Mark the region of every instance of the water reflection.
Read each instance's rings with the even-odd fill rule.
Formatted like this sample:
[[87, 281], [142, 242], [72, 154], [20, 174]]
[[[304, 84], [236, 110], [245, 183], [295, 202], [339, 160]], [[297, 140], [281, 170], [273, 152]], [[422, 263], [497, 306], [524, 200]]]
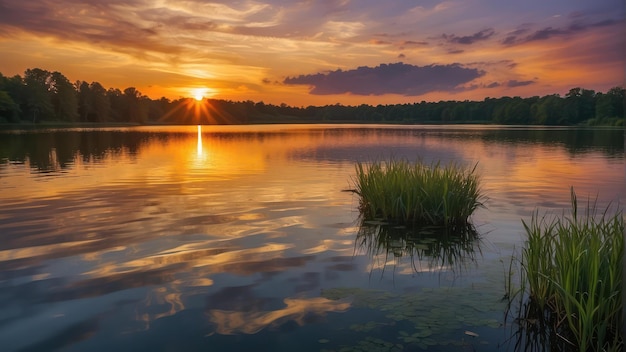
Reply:
[[99, 328], [99, 318], [93, 318], [85, 321], [78, 322], [63, 329], [56, 335], [39, 342], [30, 345], [24, 348], [20, 349], [20, 352], [31, 352], [60, 350], [67, 348], [76, 343], [91, 338]]
[[542, 310], [533, 302], [520, 302], [519, 313], [511, 325], [512, 335], [511, 339], [514, 341], [514, 351], [519, 352], [538, 352], [545, 351], [548, 345], [552, 350], [565, 351], [571, 351], [575, 350], [574, 345], [556, 331], [553, 327], [558, 324], [555, 318], [550, 319], [548, 314]]
[[410, 267], [416, 272], [433, 271], [437, 272], [449, 270], [460, 274], [466, 269], [468, 264], [476, 263], [476, 254], [480, 253], [479, 240], [479, 235], [474, 226], [470, 224], [454, 228], [435, 226], [426, 226], [415, 228], [396, 227], [376, 221], [370, 221], [362, 220], [355, 241], [355, 246], [364, 250], [372, 258], [373, 268], [384, 268], [391, 259], [395, 261], [395, 265], [399, 265], [403, 257], [408, 257], [410, 261]]
[[[617, 146], [604, 141], [613, 140], [613, 132], [501, 132], [499, 129], [377, 126], [185, 126], [104, 129], [0, 132], [0, 342], [5, 350], [231, 350], [242, 345], [259, 350], [280, 350], [283, 346], [303, 346], [302, 351], [320, 351], [319, 339], [333, 336], [336, 341], [345, 341], [345, 324], [363, 323], [362, 312], [347, 300], [331, 302], [319, 297], [331, 288], [396, 290], [404, 295], [394, 311], [406, 311], [407, 304], [429, 310], [408, 312], [431, 322], [439, 316], [430, 311], [432, 304], [446, 304], [450, 299], [438, 293], [419, 296], [420, 303], [405, 303], [441, 283], [414, 272], [448, 270], [463, 273], [471, 265], [488, 272], [490, 278], [477, 285], [470, 274], [456, 281], [455, 302], [465, 296], [502, 298], [502, 266], [498, 260], [504, 252], [520, 243], [523, 219], [539, 205], [553, 209], [569, 205], [569, 185], [574, 185], [580, 196], [599, 194], [600, 206], [624, 198], [623, 140]], [[362, 224], [354, 221], [358, 218], [356, 198], [342, 191], [349, 186], [355, 162], [390, 156], [478, 164], [487, 197], [487, 209], [480, 209], [472, 219], [481, 226], [481, 240], [489, 241], [487, 250], [471, 237], [443, 241], [437, 233], [402, 233], [402, 230]], [[390, 324], [415, 318], [404, 316], [391, 322], [375, 308], [368, 312], [380, 317], [386, 333], [396, 334], [398, 328]], [[401, 269], [378, 280], [369, 279], [372, 271], [393, 265]], [[465, 322], [446, 323], [445, 334], [466, 328]], [[470, 296], [458, 281], [467, 281], [478, 295]], [[497, 328], [492, 307], [484, 312]], [[450, 304], [448, 311], [454, 316], [461, 308]], [[475, 316], [471, 301], [464, 316]], [[482, 266], [495, 257], [496, 268]]]
[[200, 159], [203, 155], [202, 136], [202, 126], [198, 124], [197, 129], [198, 129], [197, 134], [197, 155]]
[[[293, 144], [295, 132], [297, 138], [301, 139], [306, 135], [310, 144], [315, 145], [318, 153], [325, 153], [328, 146], [336, 150], [326, 157], [335, 158], [351, 149], [356, 150], [363, 146], [360, 142], [367, 140], [366, 146], [389, 143], [401, 137], [414, 143], [429, 138], [464, 141], [478, 140], [488, 144], [508, 144], [524, 146], [546, 145], [565, 148], [571, 155], [593, 152], [600, 152], [609, 157], [622, 158], [624, 153], [623, 131], [614, 129], [576, 129], [568, 128], [488, 127], [439, 128], [431, 126], [408, 126], [400, 127], [386, 126], [368, 127], [356, 126], [271, 126], [252, 131], [247, 130], [241, 126], [211, 126], [203, 135], [202, 126], [197, 125], [197, 156], [203, 153], [203, 137], [215, 142], [258, 141], [288, 145]], [[85, 162], [96, 162], [112, 157], [127, 155], [132, 158], [142, 149], [157, 142], [168, 145], [171, 141], [189, 138], [193, 130], [187, 126], [167, 129], [149, 128], [92, 129], [17, 131], [0, 131], [0, 169], [10, 163], [25, 163], [40, 173], [57, 172], [63, 169], [75, 167], [78, 160]], [[382, 156], [380, 148], [376, 148], [366, 154]], [[331, 139], [334, 144], [340, 139], [346, 141], [337, 145], [325, 145]], [[300, 151], [310, 151], [310, 148], [299, 148]]]
[[287, 321], [294, 321], [301, 326], [310, 321], [316, 315], [325, 315], [330, 312], [345, 312], [350, 306], [350, 302], [343, 300], [331, 300], [321, 297], [305, 299], [285, 299], [283, 308], [267, 311], [257, 311], [253, 310], [239, 311], [211, 310], [207, 313], [209, 318], [212, 323], [216, 324], [216, 332], [222, 334], [232, 334], [239, 333], [254, 334], [265, 328], [280, 325]]

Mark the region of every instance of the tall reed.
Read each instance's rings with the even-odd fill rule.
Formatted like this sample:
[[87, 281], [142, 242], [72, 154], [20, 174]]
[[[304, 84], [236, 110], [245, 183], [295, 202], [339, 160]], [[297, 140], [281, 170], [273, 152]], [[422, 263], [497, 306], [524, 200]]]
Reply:
[[381, 218], [388, 221], [406, 224], [459, 225], [467, 224], [470, 216], [478, 206], [482, 206], [481, 200], [482, 196], [479, 189], [479, 179], [475, 172], [476, 166], [472, 168], [466, 168], [454, 163], [443, 165], [439, 162], [427, 165], [420, 162], [412, 163], [405, 160], [393, 160], [387, 161], [382, 161], [365, 164], [360, 162], [356, 164], [356, 175], [354, 179], [354, 192], [360, 196], [360, 212], [367, 219]]
[[571, 194], [572, 207], [570, 216], [555, 217], [550, 220], [535, 213], [528, 224], [523, 221], [528, 237], [525, 248], [522, 253], [522, 269], [531, 300], [556, 317], [554, 329], [562, 338], [566, 339], [580, 351], [618, 350], [623, 344], [620, 337], [622, 323], [622, 264], [624, 249], [624, 221], [620, 211], [612, 216], [607, 215], [609, 208], [602, 213], [597, 212], [596, 203], [588, 202], [584, 216], [578, 215], [578, 202], [573, 188]]

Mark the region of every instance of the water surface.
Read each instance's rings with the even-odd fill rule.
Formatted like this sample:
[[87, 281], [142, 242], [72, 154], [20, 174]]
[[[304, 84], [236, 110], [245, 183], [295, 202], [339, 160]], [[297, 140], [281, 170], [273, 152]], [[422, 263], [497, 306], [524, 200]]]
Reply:
[[[622, 130], [480, 126], [269, 125], [263, 126], [144, 127], [100, 129], [58, 129], [0, 132], [0, 344], [6, 351], [179, 351], [183, 350], [326, 351], [378, 350], [485, 351], [515, 350], [515, 324], [504, 316], [504, 273], [510, 259], [523, 245], [522, 219], [528, 219], [535, 209], [558, 213], [569, 206], [571, 186], [582, 200], [597, 199], [600, 208], [625, 202], [624, 134]], [[369, 230], [360, 227], [357, 196], [341, 190], [351, 188], [355, 162], [379, 160], [389, 157], [476, 165], [486, 200], [473, 219], [481, 240], [444, 247], [430, 241], [390, 243], [382, 247], [363, 236]]]

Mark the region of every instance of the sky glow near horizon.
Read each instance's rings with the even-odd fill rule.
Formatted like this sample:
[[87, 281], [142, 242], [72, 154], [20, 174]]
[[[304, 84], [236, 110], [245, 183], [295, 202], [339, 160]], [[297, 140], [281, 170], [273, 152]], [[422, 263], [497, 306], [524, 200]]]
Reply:
[[623, 0], [491, 1], [484, 0], [442, 1], [437, 0], [409, 1], [342, 0], [310, 1], [267, 0], [263, 1], [138, 0], [38, 0], [26, 1], [0, 0], [0, 73], [6, 76], [22, 75], [29, 67], [61, 72], [72, 81], [100, 82], [105, 88], [135, 87], [153, 99], [191, 97], [196, 89], [204, 89], [210, 97], [237, 101], [248, 100], [299, 106], [335, 104], [387, 104], [447, 100], [481, 100], [487, 97], [565, 94], [571, 88], [580, 87], [603, 92], [625, 83], [625, 4]]

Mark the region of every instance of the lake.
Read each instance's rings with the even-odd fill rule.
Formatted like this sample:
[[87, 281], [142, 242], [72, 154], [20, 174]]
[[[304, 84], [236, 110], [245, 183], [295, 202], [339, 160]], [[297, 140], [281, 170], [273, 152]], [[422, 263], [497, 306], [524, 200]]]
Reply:
[[[0, 131], [0, 344], [4, 351], [363, 351], [510, 351], [523, 349], [518, 326], [507, 310], [505, 277], [524, 244], [523, 219], [529, 220], [533, 212], [560, 214], [570, 206], [570, 187], [574, 187], [581, 203], [597, 200], [599, 209], [621, 205], [626, 200], [624, 130], [599, 129], [486, 126], [256, 125], [248, 126], [179, 126], [14, 130]], [[476, 168], [486, 199], [471, 219], [479, 236], [476, 240], [440, 243], [432, 236], [417, 240], [376, 241], [380, 226], [360, 222], [357, 195], [343, 190], [352, 188], [356, 163], [388, 159], [401, 157], [410, 161], [457, 163]], [[516, 274], [512, 284], [520, 284]]]

